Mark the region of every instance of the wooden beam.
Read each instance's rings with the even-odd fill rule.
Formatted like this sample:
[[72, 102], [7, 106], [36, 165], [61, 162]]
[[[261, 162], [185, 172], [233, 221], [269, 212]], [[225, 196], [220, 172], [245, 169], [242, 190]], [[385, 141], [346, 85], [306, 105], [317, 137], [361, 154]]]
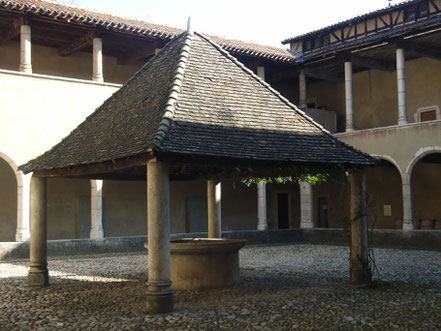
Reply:
[[22, 25], [25, 25], [29, 23], [25, 16], [20, 16], [12, 22], [12, 23], [8, 29], [8, 30], [0, 34], [0, 43], [3, 43], [8, 41], [16, 37], [20, 36], [20, 29]]
[[96, 30], [92, 30], [87, 33], [87, 34], [80, 37], [76, 39], [72, 42], [66, 45], [59, 48], [58, 53], [61, 56], [67, 56], [73, 54], [73, 53], [82, 49], [92, 44], [93, 40], [97, 35], [97, 34]]
[[328, 81], [333, 81], [335, 82], [343, 80], [343, 76], [339, 77], [341, 76], [331, 73], [327, 72], [323, 70], [317, 69], [307, 68], [306, 66], [305, 71], [306, 76]]
[[46, 170], [38, 170], [34, 171], [34, 175], [38, 177], [82, 177], [99, 178], [101, 174], [108, 174], [113, 172], [117, 172], [132, 168], [146, 165], [147, 161], [153, 157], [149, 152], [132, 157], [128, 157], [121, 159], [102, 162], [70, 167]]
[[359, 56], [351, 56], [351, 61], [356, 65], [372, 69], [377, 69], [379, 70], [392, 72], [396, 70], [396, 66], [394, 62], [392, 62], [381, 60], [376, 58]]
[[381, 21], [384, 25], [385, 27], [389, 27], [390, 25], [382, 18], [384, 17], [379, 16], [381, 17], [379, 17]]
[[404, 48], [417, 53], [422, 56], [435, 59], [437, 60], [441, 60], [441, 49], [439, 48], [429, 47], [425, 46], [413, 41], [403, 41], [398, 44], [398, 45]]
[[266, 74], [266, 80], [269, 82], [277, 82], [293, 80], [298, 80], [299, 73], [298, 72], [294, 67], [293, 69], [280, 71], [276, 73], [269, 71]]
[[118, 56], [117, 62], [118, 64], [123, 65], [133, 63], [147, 57], [154, 55], [157, 48], [159, 48], [159, 43], [157, 40], [153, 40], [150, 42], [146, 43], [144, 47], [138, 49], [132, 52], [129, 52], [119, 57]]
[[430, 1], [430, 2], [434, 8], [436, 13], [439, 13], [440, 11], [440, 9], [439, 8], [433, 0]]

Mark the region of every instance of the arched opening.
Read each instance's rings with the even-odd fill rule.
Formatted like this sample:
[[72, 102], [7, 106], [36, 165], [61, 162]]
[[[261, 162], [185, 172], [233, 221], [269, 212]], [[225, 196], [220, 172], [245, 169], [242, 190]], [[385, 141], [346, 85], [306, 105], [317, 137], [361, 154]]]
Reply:
[[10, 242], [15, 241], [15, 235], [17, 224], [17, 182], [15, 170], [11, 166], [9, 160], [5, 160], [0, 154], [0, 229], [0, 241], [5, 242]]
[[386, 229], [402, 229], [403, 209], [402, 186], [402, 181], [400, 173], [396, 166], [391, 161], [382, 158], [378, 166], [366, 168], [366, 186], [367, 190], [369, 223], [370, 227]]
[[[400, 173], [393, 160], [387, 160], [381, 157], [380, 164], [374, 167], [368, 167], [365, 169], [368, 206], [369, 226], [375, 228], [390, 229], [401, 228], [403, 215], [402, 190], [401, 177]], [[349, 227], [349, 212], [350, 204], [347, 177], [343, 175], [339, 177], [331, 177], [325, 182], [313, 186], [314, 212], [314, 217], [315, 227]]]
[[[413, 218], [415, 221], [416, 228], [430, 228], [440, 226], [441, 214], [441, 151], [426, 154], [416, 161], [411, 173], [411, 177], [413, 204]], [[432, 221], [434, 220], [438, 220], [438, 222]]]

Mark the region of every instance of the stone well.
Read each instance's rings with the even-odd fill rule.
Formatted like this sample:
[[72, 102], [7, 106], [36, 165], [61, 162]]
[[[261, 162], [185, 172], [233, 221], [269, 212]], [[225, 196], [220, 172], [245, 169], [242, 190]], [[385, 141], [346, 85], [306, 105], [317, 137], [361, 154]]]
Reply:
[[219, 288], [231, 286], [238, 282], [240, 278], [239, 265], [239, 251], [245, 244], [247, 240], [232, 239], [184, 238], [171, 240], [171, 280], [173, 289], [196, 289]]

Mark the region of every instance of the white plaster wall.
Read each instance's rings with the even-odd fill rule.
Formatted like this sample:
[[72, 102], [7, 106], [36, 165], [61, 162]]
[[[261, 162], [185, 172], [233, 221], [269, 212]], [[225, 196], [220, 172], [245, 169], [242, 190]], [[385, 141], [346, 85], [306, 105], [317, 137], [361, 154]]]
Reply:
[[117, 85], [102, 84], [52, 78], [0, 70], [0, 97], [1, 101], [0, 116], [0, 150], [8, 151], [17, 163], [21, 164], [43, 153], [57, 143], [78, 125], [106, 99], [118, 89]]

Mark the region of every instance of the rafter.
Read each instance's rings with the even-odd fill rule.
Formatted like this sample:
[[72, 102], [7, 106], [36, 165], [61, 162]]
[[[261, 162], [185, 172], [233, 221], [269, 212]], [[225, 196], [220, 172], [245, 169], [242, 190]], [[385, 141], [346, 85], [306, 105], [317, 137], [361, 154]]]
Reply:
[[21, 16], [14, 20], [6, 32], [0, 33], [0, 43], [3, 43], [8, 41], [20, 35], [20, 29], [21, 25], [29, 24], [28, 23], [28, 21], [25, 16]]
[[97, 35], [97, 31], [96, 30], [92, 30], [87, 33], [87, 34], [80, 37], [76, 39], [72, 42], [66, 45], [59, 48], [58, 53], [61, 56], [67, 56], [72, 54], [77, 51], [78, 51], [92, 44], [93, 40]]
[[396, 66], [395, 63], [370, 57], [356, 56], [351, 56], [351, 59], [353, 63], [359, 66], [360, 66], [372, 69], [376, 69], [384, 71], [389, 71], [391, 72], [396, 70]]
[[151, 42], [147, 43], [144, 47], [140, 48], [133, 52], [129, 52], [123, 55], [118, 57], [117, 62], [119, 64], [123, 65], [133, 63], [147, 57], [154, 55], [157, 48], [159, 48], [159, 43], [156, 39]]

